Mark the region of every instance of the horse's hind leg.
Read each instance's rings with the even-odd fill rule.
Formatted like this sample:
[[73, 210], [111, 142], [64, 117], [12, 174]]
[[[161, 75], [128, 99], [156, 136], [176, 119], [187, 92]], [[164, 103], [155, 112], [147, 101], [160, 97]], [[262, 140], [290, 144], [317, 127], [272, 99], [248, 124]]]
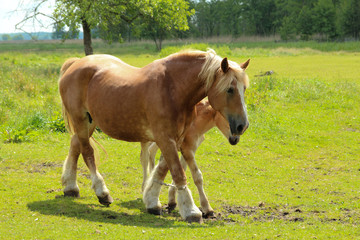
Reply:
[[[168, 196], [168, 210], [169, 212], [173, 211], [176, 207], [177, 203], [176, 202], [176, 187], [173, 185], [175, 184], [173, 180], [172, 182], [172, 186], [169, 187]], [[184, 170], [185, 172], [187, 168], [187, 166], [186, 162], [183, 156], [181, 154], [180, 162]]]
[[142, 165], [143, 171], [143, 176], [142, 191], [144, 191], [144, 187], [147, 179], [148, 178], [149, 170], [151, 171], [153, 169], [149, 169], [151, 162], [149, 149], [152, 142], [142, 142], [141, 145], [141, 149], [140, 160]]
[[143, 200], [146, 206], [148, 212], [152, 214], [159, 215], [161, 214], [161, 204], [159, 198], [161, 188], [161, 184], [164, 179], [165, 178], [168, 171], [167, 163], [165, 161], [161, 155], [158, 165], [154, 168], [146, 182], [143, 193]]
[[92, 186], [98, 198], [100, 203], [104, 205], [110, 205], [113, 201], [112, 197], [110, 196], [109, 191], [106, 186], [102, 176], [98, 171], [95, 161], [94, 151], [90, 143], [90, 138], [96, 126], [94, 122], [90, 123], [88, 114], [86, 113], [81, 116], [78, 114], [72, 117], [73, 122], [73, 126], [75, 133], [74, 138], [76, 135], [79, 142], [80, 147], [80, 151], [86, 164], [89, 169], [92, 182]]
[[80, 153], [80, 144], [76, 135], [73, 135], [71, 139], [69, 154], [68, 154], [67, 158], [64, 163], [63, 167], [63, 171], [61, 179], [62, 180], [62, 184], [64, 187], [64, 195], [67, 196], [75, 197], [79, 197], [79, 188], [77, 184], [76, 179], [77, 164]]

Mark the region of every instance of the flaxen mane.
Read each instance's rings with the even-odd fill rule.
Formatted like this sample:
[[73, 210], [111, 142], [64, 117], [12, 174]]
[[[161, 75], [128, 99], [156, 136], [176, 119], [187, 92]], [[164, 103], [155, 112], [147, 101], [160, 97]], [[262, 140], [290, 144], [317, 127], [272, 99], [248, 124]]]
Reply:
[[168, 57], [190, 56], [205, 59], [205, 61], [199, 74], [200, 79], [204, 80], [205, 86], [205, 90], [208, 91], [213, 84], [215, 80], [217, 75], [221, 75], [216, 87], [218, 92], [225, 91], [230, 85], [231, 81], [235, 78], [239, 81], [243, 81], [246, 87], [250, 84], [247, 76], [242, 68], [237, 63], [232, 61], [228, 61], [230, 68], [234, 71], [228, 71], [225, 75], [220, 69], [222, 58], [216, 54], [216, 53], [213, 49], [209, 49], [207, 52], [196, 50], [184, 50], [180, 52], [172, 54]]
[[205, 57], [205, 62], [200, 73], [199, 72], [199, 76], [205, 83], [205, 89], [208, 90], [213, 84], [216, 78], [215, 77], [216, 75], [220, 75], [220, 77], [216, 87], [218, 92], [225, 91], [230, 85], [232, 80], [235, 78], [239, 81], [244, 81], [244, 84], [247, 88], [249, 80], [247, 76], [242, 68], [236, 63], [232, 61], [228, 61], [230, 67], [232, 71], [229, 71], [225, 74], [222, 72], [220, 67], [222, 59], [221, 57], [217, 55], [215, 51], [210, 49], [204, 53]]

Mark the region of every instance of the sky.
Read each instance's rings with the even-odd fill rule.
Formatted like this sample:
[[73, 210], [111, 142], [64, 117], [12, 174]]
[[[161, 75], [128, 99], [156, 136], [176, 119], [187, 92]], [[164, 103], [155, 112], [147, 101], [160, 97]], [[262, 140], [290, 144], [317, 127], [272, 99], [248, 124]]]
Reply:
[[[15, 30], [15, 25], [25, 18], [25, 11], [20, 11], [20, 8], [25, 9], [39, 2], [39, 0], [32, 1], [30, 0], [0, 0], [0, 33], [13, 33], [22, 32], [19, 30]], [[41, 31], [48, 32], [52, 32], [53, 28], [51, 25], [51, 20], [45, 18], [41, 18], [42, 25], [36, 22], [30, 21], [23, 27], [25, 31], [30, 32], [37, 32]], [[43, 4], [40, 11], [48, 14], [51, 14], [54, 7], [55, 0], [49, 0], [44, 4]], [[40, 26], [43, 25], [44, 27]]]

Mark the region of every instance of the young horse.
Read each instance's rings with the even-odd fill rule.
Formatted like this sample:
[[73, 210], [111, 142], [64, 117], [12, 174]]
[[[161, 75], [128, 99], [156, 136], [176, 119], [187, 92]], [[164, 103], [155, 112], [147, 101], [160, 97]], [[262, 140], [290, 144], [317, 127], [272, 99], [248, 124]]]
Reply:
[[115, 57], [107, 55], [91, 55], [74, 61], [63, 68], [63, 73], [59, 81], [59, 89], [63, 104], [64, 116], [68, 121], [73, 133], [68, 156], [64, 163], [62, 178], [62, 182], [64, 186], [64, 194], [70, 196], [79, 196], [79, 188], [76, 182], [76, 170], [78, 158], [81, 153], [86, 164], [90, 171], [92, 186], [101, 204], [110, 205], [113, 200], [106, 185], [95, 164], [94, 153], [89, 140], [96, 126], [109, 136], [116, 139], [143, 143], [153, 141], [159, 146], [165, 160], [158, 164], [144, 189], [143, 199], [149, 212], [159, 213], [161, 208], [159, 200], [159, 195], [162, 182], [169, 169], [177, 189], [179, 208], [182, 218], [189, 222], [202, 220], [201, 211], [195, 206], [190, 191], [186, 186], [186, 176], [179, 160], [177, 151], [183, 140], [185, 131], [195, 116], [195, 104], [207, 96], [212, 107], [219, 112], [228, 120], [232, 135], [240, 135], [248, 128], [248, 121], [244, 98], [245, 89], [248, 85], [248, 78], [244, 70], [248, 66], [248, 61], [240, 65], [217, 56], [213, 50], [207, 52], [193, 51], [174, 54], [163, 59], [157, 60], [142, 68], [136, 68], [125, 63]]
[[[200, 101], [196, 106], [196, 117], [186, 131], [185, 136], [180, 148], [182, 154], [180, 160], [185, 172], [187, 165], [189, 166], [195, 184], [198, 190], [203, 214], [206, 217], [213, 216], [214, 212], [210, 205], [203, 188], [203, 179], [202, 174], [197, 165], [195, 159], [195, 153], [197, 149], [204, 140], [204, 134], [212, 128], [216, 126], [228, 140], [232, 145], [236, 145], [239, 140], [239, 136], [232, 136], [230, 129], [229, 124], [225, 118], [211, 107], [208, 101]], [[150, 142], [142, 145], [141, 154], [141, 161], [143, 169], [143, 187], [147, 179], [148, 171], [152, 171], [154, 167], [156, 153], [158, 149], [156, 143]], [[176, 207], [176, 188], [170, 185], [169, 192], [168, 208], [170, 212], [172, 210]]]

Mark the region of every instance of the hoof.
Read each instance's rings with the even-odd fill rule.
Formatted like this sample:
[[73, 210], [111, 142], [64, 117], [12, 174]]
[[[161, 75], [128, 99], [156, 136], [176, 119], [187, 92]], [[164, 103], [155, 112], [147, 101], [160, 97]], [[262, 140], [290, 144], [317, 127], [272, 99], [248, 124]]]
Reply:
[[98, 199], [100, 203], [101, 204], [107, 206], [108, 206], [113, 202], [113, 198], [109, 195], [108, 195], [104, 197], [99, 197], [98, 195]]
[[64, 191], [64, 196], [67, 197], [76, 197], [76, 198], [80, 197], [80, 195], [78, 191], [72, 190], [68, 190], [70, 191]]
[[190, 217], [186, 217], [186, 221], [189, 223], [193, 223], [193, 222], [201, 224], [202, 222], [203, 224], [203, 220], [202, 216], [188, 216]]
[[168, 203], [168, 206], [165, 208], [169, 211], [167, 212], [170, 213], [176, 208], [177, 204], [175, 203]]
[[162, 213], [162, 209], [160, 208], [149, 208], [148, 207], [147, 212], [154, 215], [161, 215]]
[[207, 213], [203, 213], [202, 216], [203, 214], [203, 218], [207, 219], [210, 218], [214, 218], [215, 216], [215, 215], [214, 211], [210, 211]]

